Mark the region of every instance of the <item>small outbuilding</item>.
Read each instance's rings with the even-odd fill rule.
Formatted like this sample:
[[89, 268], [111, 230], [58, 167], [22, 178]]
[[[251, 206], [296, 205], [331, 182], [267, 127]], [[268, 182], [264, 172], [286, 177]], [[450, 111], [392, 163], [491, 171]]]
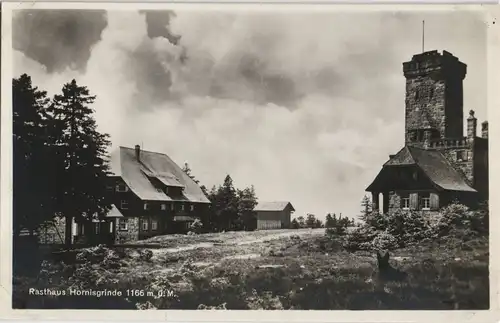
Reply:
[[291, 220], [291, 215], [295, 210], [291, 203], [287, 201], [276, 201], [272, 202], [259, 202], [254, 209], [256, 213], [256, 230], [283, 229], [290, 228]]

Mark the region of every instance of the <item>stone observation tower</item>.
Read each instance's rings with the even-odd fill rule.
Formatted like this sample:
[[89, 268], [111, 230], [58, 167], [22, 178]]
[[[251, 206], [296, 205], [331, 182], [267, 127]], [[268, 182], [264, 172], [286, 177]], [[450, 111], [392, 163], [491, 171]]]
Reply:
[[467, 66], [449, 52], [445, 51], [441, 54], [436, 51], [431, 51], [413, 56], [411, 61], [403, 63], [403, 69], [406, 80], [405, 121], [405, 142], [415, 144], [440, 138], [461, 139], [463, 135], [463, 81], [466, 74]]
[[372, 200], [376, 210], [382, 204], [380, 211], [384, 213], [396, 209], [410, 209], [428, 212], [435, 212], [444, 206], [457, 200], [466, 205], [475, 206], [482, 201], [487, 200], [489, 195], [488, 158], [488, 121], [481, 122], [481, 138], [477, 134], [477, 121], [474, 111], [470, 110], [466, 121], [467, 131], [464, 137], [464, 122], [463, 83], [468, 67], [449, 52], [433, 50], [414, 55], [411, 60], [403, 63], [403, 73], [406, 80], [404, 147], [398, 152], [390, 156], [375, 179], [366, 190], [372, 193]]

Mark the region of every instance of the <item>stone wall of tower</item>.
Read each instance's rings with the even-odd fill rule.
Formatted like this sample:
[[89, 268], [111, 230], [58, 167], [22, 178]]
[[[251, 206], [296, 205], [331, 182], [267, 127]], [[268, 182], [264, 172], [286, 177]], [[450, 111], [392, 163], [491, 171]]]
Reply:
[[488, 143], [488, 139], [476, 137], [474, 141], [474, 152], [475, 154], [473, 162], [474, 164], [474, 180], [473, 187], [481, 194], [483, 199], [488, 200], [489, 196], [489, 178]]
[[462, 138], [463, 134], [463, 80], [466, 74], [466, 65], [461, 62], [453, 55], [445, 51], [441, 54], [436, 51], [431, 51], [413, 56], [411, 61], [403, 63], [403, 68], [406, 79], [405, 122], [405, 142], [419, 145], [425, 138], [434, 140], [440, 138]]
[[445, 92], [446, 89], [444, 80], [435, 80], [428, 76], [420, 76], [415, 78], [407, 79], [406, 84], [406, 92], [405, 107], [407, 135], [410, 135], [410, 130], [428, 129], [437, 129], [444, 132], [446, 123], [445, 112]]
[[463, 177], [471, 187], [474, 187], [474, 153], [473, 144], [467, 144], [469, 145], [454, 147], [448, 147], [439, 149], [439, 150], [456, 170], [463, 175]]

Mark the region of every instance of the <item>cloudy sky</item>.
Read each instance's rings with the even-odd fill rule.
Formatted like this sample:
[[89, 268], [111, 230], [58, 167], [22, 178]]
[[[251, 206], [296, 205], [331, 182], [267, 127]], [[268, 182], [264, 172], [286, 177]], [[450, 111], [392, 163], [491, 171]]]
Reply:
[[464, 11], [383, 12], [313, 11], [275, 11], [271, 7], [269, 11], [151, 11], [19, 11], [13, 18], [14, 77], [24, 73], [31, 75], [35, 84], [53, 94], [74, 77], [98, 97], [94, 106], [100, 130], [111, 134], [113, 146], [143, 144], [144, 149], [168, 153], [179, 164], [189, 162], [195, 176], [208, 187], [221, 183], [226, 174], [232, 175], [237, 188], [254, 184], [260, 200], [290, 200], [297, 210], [296, 215], [314, 214], [323, 218], [328, 211], [350, 216], [358, 215], [364, 190], [374, 178], [389, 155], [402, 147], [404, 139], [404, 100], [405, 80], [402, 73], [402, 63], [421, 51], [422, 19], [426, 26], [425, 49], [449, 50], [469, 66], [465, 84], [465, 111], [474, 109], [480, 123], [486, 118], [486, 24], [480, 12]]

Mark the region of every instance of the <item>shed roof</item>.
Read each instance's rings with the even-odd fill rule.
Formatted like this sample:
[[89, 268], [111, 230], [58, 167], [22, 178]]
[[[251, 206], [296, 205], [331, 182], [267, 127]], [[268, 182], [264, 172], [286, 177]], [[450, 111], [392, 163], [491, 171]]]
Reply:
[[296, 211], [295, 210], [289, 201], [266, 201], [264, 202], [258, 202], [257, 206], [254, 209], [254, 211], [281, 211], [285, 209], [288, 205], [290, 206], [292, 211]]

